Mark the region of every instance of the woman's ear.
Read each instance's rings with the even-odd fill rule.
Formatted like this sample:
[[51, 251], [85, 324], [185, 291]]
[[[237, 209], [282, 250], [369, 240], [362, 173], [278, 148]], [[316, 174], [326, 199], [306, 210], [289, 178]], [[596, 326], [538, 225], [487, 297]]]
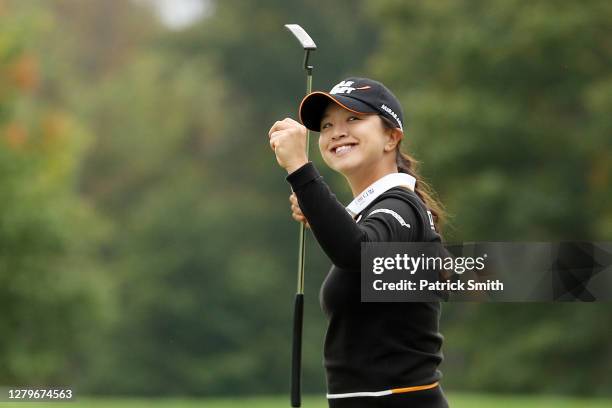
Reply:
[[403, 137], [403, 133], [400, 129], [396, 128], [392, 128], [394, 129], [388, 129], [389, 131], [387, 135], [387, 141], [384, 147], [385, 151], [391, 151], [395, 150], [397, 146]]

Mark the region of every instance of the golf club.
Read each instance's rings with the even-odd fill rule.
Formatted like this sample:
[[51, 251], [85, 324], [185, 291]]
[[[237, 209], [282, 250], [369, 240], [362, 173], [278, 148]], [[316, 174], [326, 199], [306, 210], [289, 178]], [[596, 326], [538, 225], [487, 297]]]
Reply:
[[[301, 361], [303, 313], [304, 274], [305, 248], [305, 225], [300, 222], [299, 231], [298, 272], [297, 290], [294, 305], [294, 321], [293, 334], [292, 357], [291, 386], [291, 407], [301, 407]], [[306, 94], [310, 94], [312, 87], [312, 74], [313, 66], [309, 64], [309, 52], [316, 50], [316, 44], [301, 26], [296, 24], [286, 24], [285, 26], [295, 37], [300, 43], [305, 52], [303, 65], [307, 75], [306, 88]], [[307, 131], [306, 155], [308, 156], [309, 150], [310, 130]]]

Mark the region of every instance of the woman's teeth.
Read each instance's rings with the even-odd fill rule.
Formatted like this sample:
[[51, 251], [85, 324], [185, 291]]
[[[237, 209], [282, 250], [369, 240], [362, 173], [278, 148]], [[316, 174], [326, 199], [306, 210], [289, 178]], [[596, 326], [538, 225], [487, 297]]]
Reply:
[[342, 155], [347, 153], [351, 150], [352, 150], [353, 145], [346, 145], [336, 148], [335, 151], [336, 155]]

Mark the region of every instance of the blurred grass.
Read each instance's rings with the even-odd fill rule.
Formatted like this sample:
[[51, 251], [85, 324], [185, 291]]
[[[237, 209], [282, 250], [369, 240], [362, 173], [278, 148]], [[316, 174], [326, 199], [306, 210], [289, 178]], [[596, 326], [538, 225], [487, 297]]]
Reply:
[[[153, 407], [164, 408], [229, 408], [238, 407], [261, 408], [282, 408], [290, 406], [288, 396], [276, 396], [274, 397], [230, 398], [192, 399], [130, 399], [100, 398], [96, 399], [86, 398], [81, 398], [74, 402], [67, 402], [31, 403], [27, 402], [11, 403], [0, 403], [0, 407], [12, 407], [21, 408], [30, 406], [35, 407], [64, 408], [89, 407], [98, 408], [118, 408], [122, 407], [137, 408]], [[496, 395], [457, 393], [447, 393], [451, 408], [483, 408], [487, 407], [514, 408], [606, 408], [612, 407], [612, 399], [596, 399], [547, 396], [530, 396]], [[326, 408], [327, 404], [324, 398], [312, 396], [304, 396], [302, 403], [303, 408]]]

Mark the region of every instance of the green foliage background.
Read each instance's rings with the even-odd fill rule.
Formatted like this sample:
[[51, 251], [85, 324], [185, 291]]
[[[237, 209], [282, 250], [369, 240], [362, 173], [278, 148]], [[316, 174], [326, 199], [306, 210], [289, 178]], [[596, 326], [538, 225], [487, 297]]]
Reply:
[[[451, 213], [446, 240], [514, 241], [609, 240], [612, 235], [611, 177], [612, 173], [612, 6], [605, 0], [573, 3], [538, 0], [454, 1], [211, 1], [211, 14], [184, 30], [173, 31], [162, 25], [147, 1], [4, 1], [0, 4], [0, 384], [74, 384], [82, 393], [148, 395], [213, 395], [287, 392], [297, 228], [289, 216], [288, 188], [267, 144], [267, 131], [275, 120], [295, 115], [304, 87], [302, 52], [282, 26], [290, 21], [304, 25], [320, 47], [314, 54], [314, 89], [326, 89], [347, 75], [372, 76], [385, 82], [404, 103], [407, 127], [405, 148], [422, 162], [422, 171]], [[499, 392], [610, 395], [609, 379], [612, 374], [611, 305], [599, 304], [444, 304], [442, 327], [445, 338], [444, 384], [447, 389]], [[318, 287], [330, 265], [312, 239], [308, 245], [304, 363], [304, 391], [322, 393], [325, 387], [321, 356], [325, 324], [317, 299]], [[324, 168], [316, 152], [312, 157], [340, 199], [347, 202], [351, 195], [341, 178]]]

